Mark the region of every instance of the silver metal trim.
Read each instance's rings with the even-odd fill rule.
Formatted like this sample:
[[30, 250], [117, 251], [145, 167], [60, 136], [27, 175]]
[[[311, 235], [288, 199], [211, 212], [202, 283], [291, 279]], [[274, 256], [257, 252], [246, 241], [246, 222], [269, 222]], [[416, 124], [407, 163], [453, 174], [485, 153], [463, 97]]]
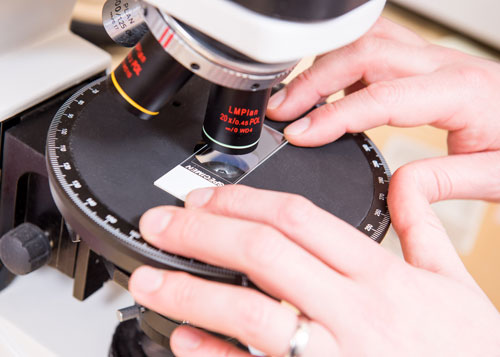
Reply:
[[310, 333], [309, 321], [301, 315], [298, 319], [297, 327], [289, 343], [289, 349], [287, 352], [286, 357], [300, 357], [305, 350], [309, 341]]
[[269, 64], [254, 62], [245, 62], [228, 57], [194, 38], [173, 18], [150, 5], [145, 4], [145, 20], [153, 34], [165, 51], [185, 67], [201, 77], [211, 82], [230, 88], [249, 91], [262, 90], [273, 86], [281, 82], [293, 69], [298, 61], [276, 64]]
[[102, 9], [102, 20], [104, 28], [113, 41], [122, 46], [127, 47], [134, 47], [148, 31], [148, 27], [144, 19], [144, 8], [142, 2], [138, 0], [122, 0], [118, 1], [114, 0], [107, 0]]

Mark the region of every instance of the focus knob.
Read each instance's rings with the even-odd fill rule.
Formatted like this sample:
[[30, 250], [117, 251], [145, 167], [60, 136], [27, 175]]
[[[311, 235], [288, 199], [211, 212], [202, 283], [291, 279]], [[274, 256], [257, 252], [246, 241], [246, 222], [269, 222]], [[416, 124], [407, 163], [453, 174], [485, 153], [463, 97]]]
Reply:
[[24, 275], [34, 271], [44, 265], [49, 261], [51, 253], [51, 248], [49, 238], [40, 228], [33, 224], [29, 223], [24, 223], [4, 234], [0, 241], [0, 258], [9, 271], [17, 275]]

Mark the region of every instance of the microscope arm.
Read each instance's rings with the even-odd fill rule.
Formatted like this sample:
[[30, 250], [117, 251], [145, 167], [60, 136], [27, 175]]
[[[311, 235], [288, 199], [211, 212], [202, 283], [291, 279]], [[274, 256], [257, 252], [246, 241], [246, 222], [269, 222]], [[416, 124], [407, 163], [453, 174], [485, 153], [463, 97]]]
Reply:
[[[385, 0], [334, 1], [340, 7], [349, 10], [342, 15], [318, 21], [298, 21], [281, 19], [274, 15], [269, 16], [250, 10], [234, 1], [222, 0], [146, 0], [147, 2], [175, 18], [195, 28], [199, 31], [259, 62], [270, 63], [280, 63], [293, 61], [304, 57], [320, 54], [347, 45], [363, 35], [375, 22], [380, 15], [385, 4]], [[330, 0], [311, 0], [306, 3], [311, 6], [325, 6], [325, 3], [332, 4]], [[291, 6], [304, 6], [302, 1], [288, 1]], [[283, 3], [287, 1], [279, 0], [268, 0], [269, 3]], [[351, 3], [362, 4], [358, 6], [350, 5]], [[350, 6], [354, 8], [349, 11]]]

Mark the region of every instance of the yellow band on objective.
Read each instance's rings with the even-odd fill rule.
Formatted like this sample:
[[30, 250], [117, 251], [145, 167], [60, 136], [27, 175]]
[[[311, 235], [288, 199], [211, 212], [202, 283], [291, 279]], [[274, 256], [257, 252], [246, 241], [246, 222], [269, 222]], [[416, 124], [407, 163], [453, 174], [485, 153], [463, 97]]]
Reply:
[[140, 111], [147, 114], [152, 116], [157, 115], [160, 113], [158, 112], [152, 112], [141, 106], [132, 99], [127, 94], [121, 87], [118, 83], [116, 79], [114, 71], [111, 74], [111, 78], [114, 85], [116, 89], [123, 98], [131, 105]]

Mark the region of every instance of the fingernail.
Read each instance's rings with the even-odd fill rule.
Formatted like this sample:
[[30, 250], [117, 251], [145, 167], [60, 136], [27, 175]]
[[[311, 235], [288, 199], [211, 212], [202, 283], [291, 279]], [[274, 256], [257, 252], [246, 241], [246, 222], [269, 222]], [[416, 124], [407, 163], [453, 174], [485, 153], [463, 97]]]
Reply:
[[153, 236], [157, 236], [163, 232], [167, 227], [172, 217], [172, 213], [164, 209], [160, 208], [154, 208], [147, 211], [142, 217], [140, 221], [140, 229], [142, 234], [149, 237]]
[[133, 273], [132, 280], [132, 289], [143, 294], [152, 294], [158, 291], [161, 287], [163, 283], [164, 279], [164, 272], [160, 270], [151, 267], [145, 266], [139, 268]]
[[200, 208], [206, 205], [208, 202], [212, 197], [214, 193], [214, 189], [210, 188], [205, 188], [207, 189], [198, 189], [191, 192], [190, 192], [186, 198], [185, 205], [189, 208]]
[[285, 128], [285, 135], [289, 135], [294, 136], [299, 135], [303, 133], [309, 128], [310, 124], [311, 121], [309, 117], [305, 117], [303, 118], [298, 120], [291, 124]]
[[268, 109], [274, 110], [275, 109], [279, 107], [284, 101], [286, 97], [286, 91], [287, 91], [286, 87], [276, 93], [272, 96], [271, 97], [268, 103]]
[[202, 341], [202, 338], [199, 332], [193, 328], [181, 328], [175, 332], [173, 337], [173, 341], [176, 347], [183, 350], [193, 350], [199, 347]]

